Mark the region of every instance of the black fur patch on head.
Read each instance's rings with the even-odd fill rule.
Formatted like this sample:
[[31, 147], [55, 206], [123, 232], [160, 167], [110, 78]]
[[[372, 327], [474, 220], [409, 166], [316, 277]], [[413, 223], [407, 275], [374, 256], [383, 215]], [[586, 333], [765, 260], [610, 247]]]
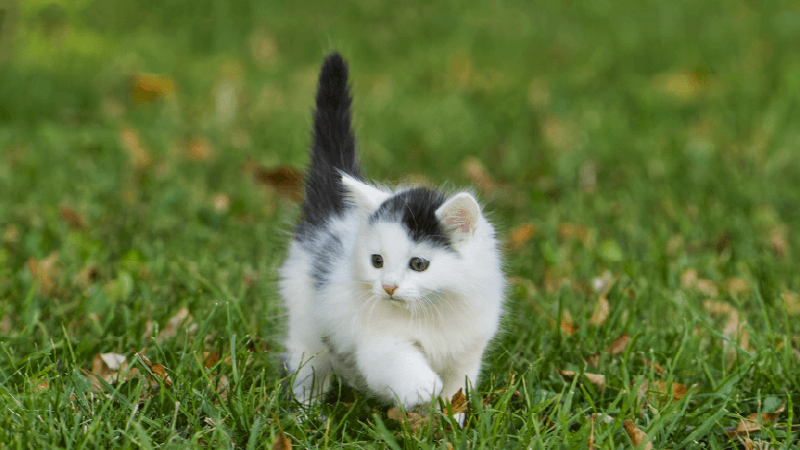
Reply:
[[388, 222], [402, 224], [406, 229], [411, 239], [418, 243], [425, 241], [433, 245], [447, 249], [452, 250], [452, 243], [443, 226], [434, 213], [447, 200], [444, 195], [436, 191], [422, 187], [417, 187], [397, 194], [384, 201], [369, 217], [369, 223]]

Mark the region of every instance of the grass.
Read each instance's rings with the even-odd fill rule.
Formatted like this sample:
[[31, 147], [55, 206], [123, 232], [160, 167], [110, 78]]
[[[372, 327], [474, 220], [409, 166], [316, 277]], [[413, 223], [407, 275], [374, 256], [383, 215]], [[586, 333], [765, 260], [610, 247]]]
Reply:
[[[473, 2], [357, 2], [171, 1], [26, 1], [6, 13], [0, 50], [0, 270], [0, 448], [153, 448], [264, 447], [277, 441], [280, 428], [297, 448], [585, 448], [592, 436], [597, 448], [628, 448], [631, 444], [622, 422], [630, 418], [657, 448], [745, 448], [744, 438], [724, 433], [751, 413], [783, 411], [754, 438], [776, 448], [798, 448], [800, 390], [799, 317], [791, 302], [800, 287], [800, 184], [798, 98], [800, 91], [800, 12], [792, 2]], [[481, 383], [469, 398], [468, 424], [462, 430], [445, 421], [415, 430], [386, 417], [387, 409], [343, 387], [301, 423], [297, 409], [282, 393], [279, 355], [284, 324], [274, 280], [298, 206], [274, 190], [254, 182], [251, 168], [305, 165], [315, 77], [324, 53], [338, 48], [350, 61], [355, 97], [355, 123], [366, 173], [378, 180], [400, 181], [410, 176], [439, 184], [471, 185], [463, 162], [476, 157], [499, 188], [482, 196], [505, 241], [524, 222], [534, 231], [505, 254], [510, 285], [504, 331], [487, 355]], [[147, 370], [134, 351], [165, 367], [173, 386], [154, 389], [144, 377], [93, 388], [86, 375], [98, 353], [119, 352], [139, 371]], [[692, 388], [680, 400], [638, 396], [643, 381], [678, 383]], [[164, 74], [151, 102], [128, 92], [131, 73]], [[598, 324], [590, 321], [599, 296], [592, 283], [607, 273], [617, 278], [607, 294], [609, 316]], [[168, 322], [184, 307], [192, 317], [176, 330]], [[632, 340], [618, 353], [603, 351], [625, 333]], [[232, 358], [206, 368], [204, 351]], [[579, 375], [584, 372], [605, 376], [603, 389]], [[222, 377], [229, 385], [223, 396], [215, 391]], [[558, 374], [561, 369], [579, 373], [572, 379]], [[601, 352], [595, 368], [585, 358]], [[238, 98], [232, 109], [225, 92]]]

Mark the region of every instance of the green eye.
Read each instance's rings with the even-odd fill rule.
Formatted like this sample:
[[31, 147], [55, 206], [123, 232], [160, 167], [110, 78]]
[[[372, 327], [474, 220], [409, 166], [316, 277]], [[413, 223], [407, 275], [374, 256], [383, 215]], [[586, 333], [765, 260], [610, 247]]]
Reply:
[[373, 254], [371, 258], [372, 258], [372, 264], [375, 268], [379, 268], [383, 267], [383, 260], [382, 256], [377, 254]]
[[426, 260], [422, 259], [418, 257], [413, 257], [409, 263], [409, 267], [413, 270], [420, 272], [425, 271], [428, 267], [430, 263]]

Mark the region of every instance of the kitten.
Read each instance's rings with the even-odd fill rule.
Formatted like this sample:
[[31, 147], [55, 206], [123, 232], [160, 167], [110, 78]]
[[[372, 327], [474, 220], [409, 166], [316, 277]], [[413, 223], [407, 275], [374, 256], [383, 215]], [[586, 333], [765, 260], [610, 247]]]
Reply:
[[302, 220], [295, 227], [287, 259], [279, 271], [279, 289], [288, 313], [288, 369], [296, 374], [293, 392], [296, 399], [306, 404], [316, 401], [330, 388], [330, 378], [334, 373], [355, 388], [385, 401], [401, 403], [406, 409], [425, 405], [440, 396], [450, 399], [458, 390], [477, 384], [483, 352], [498, 329], [504, 297], [505, 284], [495, 232], [471, 194], [463, 192], [451, 196], [423, 187], [390, 189], [365, 183], [360, 171], [350, 119], [351, 98], [347, 82], [348, 68], [341, 56], [335, 52], [325, 59], [320, 75], [314, 119], [310, 166], [305, 179], [305, 200]]

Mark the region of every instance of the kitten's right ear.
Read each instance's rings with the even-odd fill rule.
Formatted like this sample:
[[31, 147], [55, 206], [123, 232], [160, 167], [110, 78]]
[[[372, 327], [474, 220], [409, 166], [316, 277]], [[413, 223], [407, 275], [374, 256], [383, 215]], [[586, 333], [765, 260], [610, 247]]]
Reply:
[[435, 211], [436, 216], [445, 226], [448, 230], [452, 238], [457, 242], [467, 241], [474, 234], [481, 215], [479, 205], [472, 195], [462, 192], [450, 198]]
[[345, 200], [354, 206], [365, 216], [374, 211], [382, 202], [388, 198], [390, 194], [387, 193], [367, 184], [363, 183], [348, 175], [342, 173], [342, 184], [345, 189]]

